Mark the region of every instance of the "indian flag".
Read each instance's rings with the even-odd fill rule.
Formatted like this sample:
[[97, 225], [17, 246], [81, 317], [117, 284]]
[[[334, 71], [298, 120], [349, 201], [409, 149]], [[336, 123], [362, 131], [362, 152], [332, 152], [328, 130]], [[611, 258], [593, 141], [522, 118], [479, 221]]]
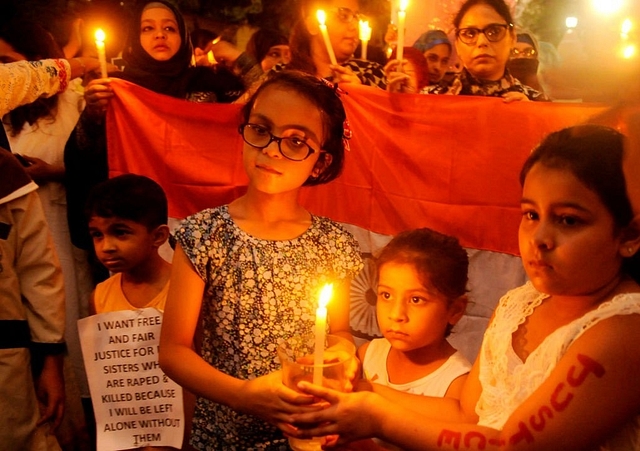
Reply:
[[[342, 97], [353, 132], [343, 174], [337, 180], [325, 185], [302, 189], [301, 202], [311, 213], [329, 217], [345, 225], [358, 238], [365, 261], [365, 270], [352, 282], [351, 329], [357, 342], [379, 336], [375, 315], [375, 269], [372, 256], [398, 232], [412, 228], [427, 227], [457, 237], [468, 252], [470, 259], [469, 304], [465, 318], [459, 323], [450, 338], [451, 342], [471, 360], [475, 359], [486, 324], [499, 298], [508, 290], [524, 283], [526, 277], [518, 254], [517, 231], [521, 215], [519, 206], [520, 188], [518, 179], [520, 168], [532, 149], [549, 132], [587, 121], [606, 110], [602, 105], [521, 102], [506, 104], [499, 98], [395, 94], [367, 86], [345, 85]], [[116, 95], [107, 114], [107, 128], [110, 174], [135, 173], [145, 175], [157, 181], [167, 193], [172, 223], [200, 210], [225, 204], [243, 193], [247, 182], [241, 159], [242, 137], [237, 133], [240, 105], [198, 104], [160, 95], [115, 78], [111, 84]]]

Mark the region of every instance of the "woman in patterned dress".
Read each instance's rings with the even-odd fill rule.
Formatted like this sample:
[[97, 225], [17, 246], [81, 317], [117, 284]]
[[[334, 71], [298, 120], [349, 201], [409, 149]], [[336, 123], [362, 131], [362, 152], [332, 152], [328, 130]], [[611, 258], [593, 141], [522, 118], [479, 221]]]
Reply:
[[[318, 291], [326, 282], [332, 282], [339, 292], [329, 304], [329, 332], [350, 338], [348, 290], [350, 280], [362, 267], [358, 244], [352, 236], [333, 221], [308, 213], [297, 201], [300, 188], [329, 182], [338, 176], [343, 165], [345, 140], [345, 112], [335, 90], [315, 77], [295, 71], [283, 71], [270, 75], [243, 109], [243, 124], [238, 129], [244, 140], [243, 159], [249, 182], [246, 194], [227, 205], [202, 211], [185, 219], [174, 234], [177, 242], [160, 344], [160, 365], [168, 376], [199, 396], [193, 422], [191, 444], [197, 449], [258, 450], [288, 450], [287, 440], [276, 426], [314, 400], [282, 385], [276, 350], [280, 343], [296, 335], [310, 333], [313, 329]], [[199, 316], [202, 320], [203, 339], [200, 356], [192, 347]]]

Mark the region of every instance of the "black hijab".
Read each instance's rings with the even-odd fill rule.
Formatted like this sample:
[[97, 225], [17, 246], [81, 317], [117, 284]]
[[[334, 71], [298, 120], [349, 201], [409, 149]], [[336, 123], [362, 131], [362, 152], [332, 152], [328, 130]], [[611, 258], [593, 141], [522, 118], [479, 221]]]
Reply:
[[[224, 68], [195, 67], [191, 66], [193, 50], [184, 18], [175, 5], [166, 0], [149, 0], [140, 2], [129, 25], [123, 55], [125, 62], [125, 67], [122, 73], [109, 74], [111, 76], [127, 80], [155, 92], [178, 98], [187, 98], [189, 94], [211, 92], [215, 93], [217, 100], [222, 102], [231, 101], [238, 97], [245, 88], [239, 78]], [[143, 11], [151, 3], [160, 3], [173, 12], [177, 22], [181, 39], [181, 44], [179, 49], [173, 57], [166, 61], [157, 61], [143, 49], [140, 40], [140, 24]]]

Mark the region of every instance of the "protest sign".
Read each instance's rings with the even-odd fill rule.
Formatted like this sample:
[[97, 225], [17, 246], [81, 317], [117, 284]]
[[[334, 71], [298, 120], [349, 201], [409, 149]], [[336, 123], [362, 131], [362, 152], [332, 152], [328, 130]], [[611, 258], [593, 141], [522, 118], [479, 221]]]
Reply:
[[97, 451], [117, 450], [146, 446], [172, 446], [178, 448], [182, 446], [184, 422], [182, 388], [162, 373], [158, 363], [158, 350], [162, 313], [153, 307], [139, 310], [128, 310], [98, 314], [79, 320], [78, 325], [82, 349], [97, 425]]

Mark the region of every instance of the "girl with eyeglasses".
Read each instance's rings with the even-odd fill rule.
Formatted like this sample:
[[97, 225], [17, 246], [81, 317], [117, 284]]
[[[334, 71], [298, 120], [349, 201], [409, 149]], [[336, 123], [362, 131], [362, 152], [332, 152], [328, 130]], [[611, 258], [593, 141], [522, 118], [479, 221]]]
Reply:
[[[336, 91], [318, 78], [295, 71], [284, 71], [271, 74], [242, 109], [243, 164], [249, 180], [246, 193], [227, 205], [202, 211], [186, 218], [175, 232], [176, 247], [160, 343], [159, 363], [169, 377], [199, 396], [193, 421], [191, 443], [197, 450], [232, 449], [288, 450], [287, 440], [276, 426], [286, 421], [291, 414], [303, 411], [314, 399], [283, 386], [276, 353], [277, 344], [291, 337], [313, 331], [318, 292], [326, 282], [333, 283], [335, 295], [329, 305], [329, 332], [350, 339], [348, 290], [351, 278], [363, 267], [358, 245], [354, 238], [334, 221], [308, 213], [297, 201], [301, 187], [328, 183], [339, 175], [343, 166], [345, 146], [345, 111]], [[201, 326], [204, 332], [199, 354], [193, 349], [194, 335]]]
[[509, 73], [506, 67], [516, 40], [512, 16], [508, 5], [502, 0], [467, 0], [461, 7], [454, 19], [453, 23], [456, 30], [455, 44], [458, 57], [464, 66], [461, 72], [447, 83], [425, 88], [422, 93], [462, 95], [472, 95], [501, 97], [507, 102], [527, 100], [547, 100], [543, 94], [521, 83]]

